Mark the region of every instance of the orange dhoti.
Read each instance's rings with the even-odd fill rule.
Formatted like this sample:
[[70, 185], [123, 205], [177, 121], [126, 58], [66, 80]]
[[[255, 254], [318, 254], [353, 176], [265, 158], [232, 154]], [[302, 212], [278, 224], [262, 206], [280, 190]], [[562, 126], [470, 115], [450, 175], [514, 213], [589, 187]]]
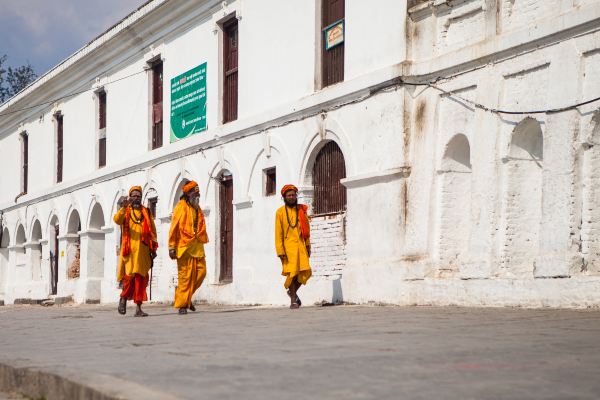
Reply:
[[204, 248], [204, 244], [208, 242], [208, 238], [206, 230], [206, 224], [202, 210], [199, 208], [195, 209], [183, 199], [177, 205], [173, 213], [169, 235], [169, 251], [174, 251], [177, 259], [178, 275], [178, 285], [176, 289], [174, 303], [174, 308], [189, 308], [192, 303], [192, 298], [195, 292], [201, 285], [206, 275], [206, 264]]
[[133, 300], [137, 305], [142, 304], [143, 301], [147, 301], [146, 289], [149, 281], [148, 276], [143, 276], [139, 274], [135, 274], [131, 275], [124, 275], [122, 280], [123, 288], [120, 297], [129, 300]]
[[189, 256], [185, 253], [182, 257], [177, 259], [178, 275], [178, 285], [176, 289], [174, 303], [174, 308], [189, 308], [192, 302], [192, 297], [195, 292], [201, 285], [206, 275], [206, 261], [204, 257], [201, 258]]

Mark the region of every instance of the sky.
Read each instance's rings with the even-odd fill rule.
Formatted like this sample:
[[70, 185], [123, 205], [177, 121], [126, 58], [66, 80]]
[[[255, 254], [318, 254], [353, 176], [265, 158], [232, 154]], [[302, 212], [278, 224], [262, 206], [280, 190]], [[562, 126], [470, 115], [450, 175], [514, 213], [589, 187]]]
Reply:
[[42, 75], [78, 50], [148, 0], [0, 0], [0, 55], [8, 55], [7, 66], [16, 67], [30, 62], [38, 76]]

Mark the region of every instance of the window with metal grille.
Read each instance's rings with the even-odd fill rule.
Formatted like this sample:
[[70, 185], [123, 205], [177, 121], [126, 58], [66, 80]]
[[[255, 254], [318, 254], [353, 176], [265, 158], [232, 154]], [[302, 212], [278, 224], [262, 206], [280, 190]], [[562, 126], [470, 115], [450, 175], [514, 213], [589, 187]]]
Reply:
[[276, 194], [276, 169], [277, 168], [273, 167], [264, 170], [264, 195], [267, 196], [271, 196]]
[[223, 33], [224, 38], [223, 43], [224, 47], [223, 52], [224, 57], [223, 64], [224, 68], [223, 91], [223, 123], [225, 123], [236, 120], [238, 115], [238, 49], [239, 45], [238, 22], [236, 18], [232, 18], [223, 25]]
[[[344, 43], [339, 44], [331, 48], [327, 49], [325, 41], [323, 39], [322, 52], [322, 86], [325, 87], [340, 82], [344, 80]], [[322, 38], [326, 28], [345, 19], [345, 0], [322, 0]]]
[[106, 92], [103, 90], [98, 93], [98, 117], [99, 115], [98, 126], [99, 130], [98, 137], [98, 167], [101, 168], [106, 166], [106, 130], [107, 108], [107, 99]]
[[346, 188], [341, 184], [340, 180], [346, 177], [346, 173], [344, 157], [338, 145], [334, 142], [329, 142], [318, 152], [313, 168], [313, 185], [314, 189], [313, 210], [313, 214], [325, 214], [343, 212], [346, 208]]
[[152, 115], [152, 149], [154, 149], [162, 147], [163, 125], [163, 63], [161, 59], [152, 64], [152, 107], [151, 111]]
[[63, 114], [55, 114], [56, 124], [56, 182], [58, 183], [62, 182], [63, 176]]
[[153, 197], [148, 199], [148, 209], [149, 209], [151, 213], [153, 218], [156, 218], [156, 212], [158, 199], [157, 197]]
[[22, 148], [21, 152], [22, 180], [22, 187], [20, 192], [27, 193], [28, 187], [28, 136], [27, 132], [21, 132], [21, 142]]

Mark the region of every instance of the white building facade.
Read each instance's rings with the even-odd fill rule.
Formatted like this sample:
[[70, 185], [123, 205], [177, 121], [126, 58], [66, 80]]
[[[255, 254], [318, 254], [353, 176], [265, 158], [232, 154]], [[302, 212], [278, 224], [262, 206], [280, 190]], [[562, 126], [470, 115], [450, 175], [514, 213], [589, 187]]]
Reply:
[[0, 298], [9, 303], [71, 296], [76, 303], [117, 302], [116, 268], [120, 229], [112, 221], [118, 199], [133, 185], [144, 186], [144, 203], [154, 210], [160, 244], [150, 287], [152, 300], [171, 302], [177, 282], [176, 264], [168, 258], [167, 239], [172, 209], [179, 198], [182, 178], [198, 180], [211, 243], [206, 246], [207, 276], [195, 299], [228, 304], [287, 304], [280, 264], [274, 252], [274, 213], [282, 203], [278, 189], [290, 182], [300, 187], [300, 200], [312, 206], [313, 277], [302, 291], [304, 303], [329, 302], [456, 305], [591, 307], [600, 303], [600, 101], [587, 102], [600, 97], [600, 1], [594, 0], [235, 0], [151, 0], [0, 107], [0, 207], [2, 226], [0, 254]]

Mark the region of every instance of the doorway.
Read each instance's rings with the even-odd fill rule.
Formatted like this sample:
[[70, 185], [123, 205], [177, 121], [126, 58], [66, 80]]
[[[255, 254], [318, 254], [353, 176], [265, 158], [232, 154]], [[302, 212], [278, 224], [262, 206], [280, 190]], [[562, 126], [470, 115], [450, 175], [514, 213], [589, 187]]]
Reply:
[[233, 177], [229, 171], [224, 171], [221, 175], [219, 181], [219, 200], [220, 222], [220, 274], [219, 278], [220, 282], [225, 283], [232, 282], [233, 278], [232, 269], [233, 239]]

